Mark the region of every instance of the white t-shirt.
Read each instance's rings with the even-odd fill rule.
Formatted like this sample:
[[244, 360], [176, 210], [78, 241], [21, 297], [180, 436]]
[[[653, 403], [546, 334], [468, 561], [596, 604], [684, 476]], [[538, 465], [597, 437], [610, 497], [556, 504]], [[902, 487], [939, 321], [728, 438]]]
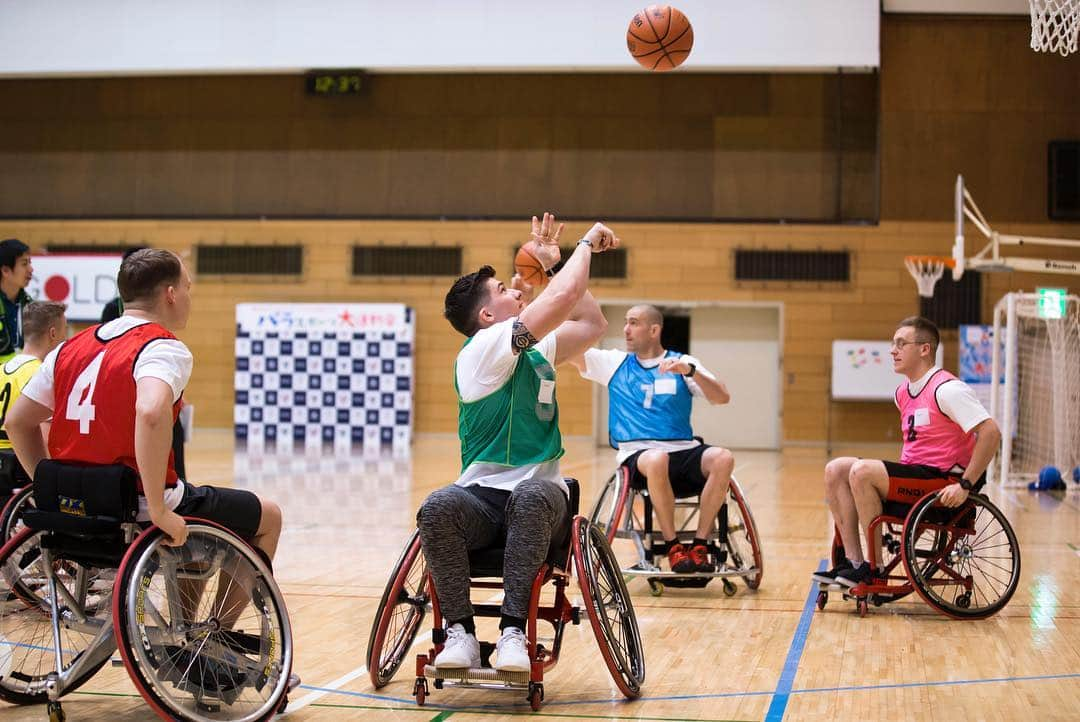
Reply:
[[[622, 364], [629, 354], [627, 351], [615, 349], [592, 349], [587, 350], [584, 355], [586, 370], [580, 374], [584, 378], [607, 387], [616, 371]], [[620, 442], [617, 450], [616, 463], [619, 464], [637, 452], [648, 449], [655, 449], [666, 452], [680, 451], [696, 447], [701, 443], [696, 440], [675, 441], [665, 440], [636, 440], [634, 441]], [[695, 375], [700, 374], [712, 379], [716, 378], [694, 357], [685, 353], [679, 359], [685, 362], [692, 363], [697, 367]], [[705, 398], [705, 394], [693, 378], [683, 377], [691, 394], [696, 397]], [[657, 357], [649, 359], [637, 358], [643, 368], [652, 368], [658, 365], [666, 356], [662, 354]]]
[[[456, 377], [459, 395], [464, 402], [476, 401], [497, 390], [509, 380], [517, 366], [519, 355], [514, 352], [511, 341], [515, 317], [478, 331], [457, 356]], [[471, 463], [454, 483], [460, 486], [478, 485], [512, 491], [520, 482], [535, 478], [551, 480], [561, 485], [565, 493], [569, 493], [561, 476], [559, 459], [543, 463], [509, 468], [503, 465], [480, 462]], [[556, 334], [552, 332], [538, 341], [535, 347], [554, 368], [556, 355]]]
[[[962, 428], [964, 432], [968, 433], [978, 425], [991, 416], [977, 398], [970, 386], [959, 379], [939, 386], [937, 390], [937, 402], [943, 413]], [[926, 385], [933, 374], [938, 371], [939, 367], [934, 366], [922, 377], [916, 381], [907, 383], [909, 392], [912, 396], [918, 395]]]
[[[136, 381], [143, 378], [157, 378], [168, 384], [172, 390], [174, 403], [179, 399], [190, 378], [193, 365], [193, 355], [180, 340], [159, 339], [146, 344], [135, 364], [133, 374]], [[40, 369], [24, 388], [22, 394], [53, 411], [55, 406], [54, 387], [54, 374], [57, 354], [64, 345], [63, 342], [46, 356]], [[109, 340], [150, 321], [129, 316], [122, 316], [102, 325], [97, 332], [101, 339]], [[176, 487], [165, 489], [164, 499], [166, 507], [172, 510], [179, 504], [183, 495], [183, 481], [179, 481]], [[139, 521], [149, 521], [146, 499], [140, 495], [139, 503], [140, 507]]]

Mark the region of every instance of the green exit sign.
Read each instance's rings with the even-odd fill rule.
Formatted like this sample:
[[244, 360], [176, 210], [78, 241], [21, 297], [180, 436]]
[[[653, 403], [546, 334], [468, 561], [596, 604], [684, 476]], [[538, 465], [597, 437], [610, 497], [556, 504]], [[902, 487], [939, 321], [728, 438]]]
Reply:
[[1040, 318], [1049, 319], [1060, 319], [1065, 317], [1067, 289], [1059, 288], [1038, 288], [1037, 312]]

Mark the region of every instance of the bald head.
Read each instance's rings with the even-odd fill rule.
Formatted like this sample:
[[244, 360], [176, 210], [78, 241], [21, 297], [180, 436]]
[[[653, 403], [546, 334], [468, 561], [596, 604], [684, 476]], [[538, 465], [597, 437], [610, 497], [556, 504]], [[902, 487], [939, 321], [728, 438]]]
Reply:
[[643, 358], [652, 358], [661, 353], [660, 337], [663, 324], [663, 315], [656, 307], [648, 304], [640, 304], [629, 309], [626, 314], [626, 322], [624, 328], [624, 334], [627, 350]]
[[656, 325], [662, 328], [664, 321], [663, 316], [658, 308], [650, 304], [641, 304], [631, 308], [629, 312], [635, 314], [644, 322], [649, 325]]

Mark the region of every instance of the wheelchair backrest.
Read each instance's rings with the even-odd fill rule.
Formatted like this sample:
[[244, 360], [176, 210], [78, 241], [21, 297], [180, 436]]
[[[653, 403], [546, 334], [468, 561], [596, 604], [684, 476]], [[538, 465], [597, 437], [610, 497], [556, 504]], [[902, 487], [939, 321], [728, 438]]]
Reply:
[[135, 522], [138, 512], [137, 475], [131, 468], [121, 465], [93, 466], [80, 465], [52, 460], [42, 460], [35, 471], [34, 492], [35, 509], [24, 512], [24, 522], [32, 528], [59, 531], [74, 534], [100, 534], [114, 531], [122, 524]]

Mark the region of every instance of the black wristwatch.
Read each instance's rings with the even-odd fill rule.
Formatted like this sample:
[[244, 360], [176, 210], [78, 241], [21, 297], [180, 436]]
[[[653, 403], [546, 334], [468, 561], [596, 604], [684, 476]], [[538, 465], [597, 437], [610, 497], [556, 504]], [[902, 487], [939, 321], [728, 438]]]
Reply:
[[545, 272], [548, 277], [552, 277], [563, 268], [565, 264], [564, 260], [560, 259], [552, 268], [546, 270]]
[[690, 369], [684, 376], [689, 378], [694, 376], [696, 372], [697, 368], [695, 364], [691, 362], [687, 362]]
[[970, 481], [961, 477], [958, 482], [962, 489], [970, 492], [973, 488], [973, 483]]

